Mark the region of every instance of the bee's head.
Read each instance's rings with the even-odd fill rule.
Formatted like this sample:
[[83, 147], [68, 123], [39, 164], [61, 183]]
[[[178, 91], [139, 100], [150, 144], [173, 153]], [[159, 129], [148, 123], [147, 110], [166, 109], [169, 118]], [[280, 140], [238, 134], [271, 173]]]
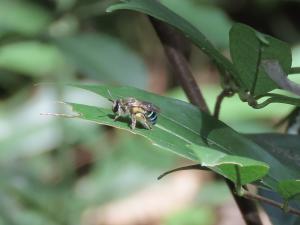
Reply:
[[118, 99], [114, 101], [113, 102], [112, 110], [115, 114], [117, 112], [120, 106], [120, 100]]

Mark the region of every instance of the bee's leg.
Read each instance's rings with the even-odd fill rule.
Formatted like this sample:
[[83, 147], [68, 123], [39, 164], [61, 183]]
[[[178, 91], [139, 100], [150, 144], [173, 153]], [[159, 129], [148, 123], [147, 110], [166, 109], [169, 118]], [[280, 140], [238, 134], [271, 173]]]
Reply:
[[114, 119], [115, 122], [123, 113], [122, 109], [120, 108], [122, 107], [119, 107]]
[[143, 123], [145, 127], [149, 130], [153, 129], [152, 128], [152, 125], [147, 121], [146, 121]]
[[136, 126], [137, 118], [136, 120], [136, 116], [137, 115], [133, 114], [131, 116], [131, 129], [134, 130]]
[[115, 121], [121, 116], [118, 114], [116, 114], [114, 118], [114, 122]]
[[152, 128], [152, 126], [148, 121], [144, 114], [140, 114], [141, 119], [142, 117], [141, 121], [144, 127], [148, 129], [149, 130], [153, 129]]

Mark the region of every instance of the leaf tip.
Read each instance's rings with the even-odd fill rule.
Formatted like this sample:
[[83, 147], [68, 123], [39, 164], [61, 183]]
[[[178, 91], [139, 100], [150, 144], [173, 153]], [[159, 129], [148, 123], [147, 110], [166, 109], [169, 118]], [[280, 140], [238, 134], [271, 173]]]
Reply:
[[105, 11], [107, 13], [111, 13], [116, 10], [121, 9], [121, 8], [120, 6], [126, 2], [129, 2], [126, 0], [120, 0], [120, 1], [107, 7]]
[[[77, 114], [73, 114], [57, 113], [49, 113], [51, 112], [42, 113], [41, 111], [40, 115], [45, 116], [54, 116], [68, 118], [76, 118], [82, 116], [82, 114], [78, 112], [75, 113]], [[66, 106], [69, 106], [74, 113], [75, 111], [73, 109], [72, 105], [68, 103], [61, 101], [57, 101], [54, 103], [61, 104], [62, 104]]]

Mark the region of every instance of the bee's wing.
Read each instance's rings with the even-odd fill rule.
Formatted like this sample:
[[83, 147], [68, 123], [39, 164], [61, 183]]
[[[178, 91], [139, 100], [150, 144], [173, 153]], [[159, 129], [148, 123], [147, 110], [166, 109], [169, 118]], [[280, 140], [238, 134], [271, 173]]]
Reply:
[[129, 97], [125, 99], [125, 104], [130, 107], [137, 107], [141, 105], [142, 104], [141, 101], [139, 101], [136, 99], [132, 97]]
[[140, 101], [134, 98], [130, 97], [126, 99], [126, 102], [127, 106], [134, 107], [138, 107], [142, 108], [146, 111], [151, 111], [160, 112], [160, 111], [159, 107], [158, 107], [153, 104], [149, 102], [144, 101]]
[[160, 108], [151, 103], [143, 101], [141, 102], [141, 107], [148, 111], [153, 111], [158, 113], [160, 112]]

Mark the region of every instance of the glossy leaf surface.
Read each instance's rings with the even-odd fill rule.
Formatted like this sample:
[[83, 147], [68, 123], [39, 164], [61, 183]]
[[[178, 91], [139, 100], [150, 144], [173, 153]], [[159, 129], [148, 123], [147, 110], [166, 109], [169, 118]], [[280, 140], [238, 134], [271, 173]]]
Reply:
[[190, 146], [194, 151], [198, 157], [200, 161], [202, 166], [208, 167], [227, 178], [235, 183], [239, 183], [240, 185], [244, 185], [253, 181], [260, 179], [262, 176], [262, 174], [267, 174], [269, 168], [266, 164], [249, 158], [242, 157], [224, 154], [224, 153], [209, 148], [201, 147], [196, 145]]
[[[126, 87], [99, 86], [81, 85], [73, 85], [101, 95], [106, 98], [110, 98], [108, 91], [110, 91], [114, 99], [133, 96], [140, 100], [144, 100], [149, 101], [161, 108], [161, 112], [159, 116], [157, 124], [152, 131], [141, 128], [131, 130], [129, 126], [129, 117], [119, 121], [114, 121], [111, 109], [107, 109], [90, 106], [75, 104], [71, 104], [74, 111], [80, 114], [80, 118], [107, 125], [127, 130], [131, 132], [148, 138], [153, 144], [162, 148], [173, 152], [191, 160], [200, 161], [205, 165], [206, 161], [210, 166], [217, 153], [221, 160], [216, 164], [218, 168], [226, 172], [226, 176], [235, 180], [235, 178], [232, 174], [232, 168], [226, 168], [226, 164], [230, 162], [234, 165], [240, 164], [253, 169], [255, 165], [257, 174], [253, 175], [253, 171], [245, 170], [257, 179], [265, 174], [269, 164], [270, 168], [268, 175], [263, 178], [263, 182], [274, 190], [276, 190], [279, 180], [296, 179], [297, 173], [287, 168], [275, 158], [258, 145], [233, 130], [225, 124], [202, 112], [192, 105], [184, 102], [152, 94], [138, 89]], [[215, 151], [206, 151], [205, 160], [203, 162], [203, 156], [200, 157], [200, 150], [195, 151], [188, 145], [195, 145], [200, 149], [203, 147], [212, 149]], [[254, 179], [245, 173], [244, 182]], [[242, 161], [239, 157], [250, 158], [249, 162]], [[261, 161], [256, 164], [253, 160]]]
[[[166, 0], [159, 1], [180, 16], [185, 19], [189, 22], [196, 28], [202, 32], [211, 42], [217, 46], [224, 47], [228, 47], [229, 43], [228, 35], [231, 25], [231, 21], [224, 12], [217, 7], [212, 5], [207, 5], [190, 1], [174, 0], [170, 1]], [[211, 21], [208, 24], [207, 21]]]
[[288, 180], [284, 181], [281, 181], [278, 186], [278, 191], [281, 195], [282, 196], [287, 200], [295, 198], [300, 197], [300, 180]]
[[292, 61], [291, 50], [288, 44], [272, 37], [268, 35], [262, 34], [247, 25], [237, 23], [231, 28], [230, 35], [230, 53], [234, 65], [237, 70], [240, 77], [247, 88], [253, 95], [261, 95], [266, 93], [279, 87], [266, 73], [260, 65], [263, 60], [277, 60], [285, 73], [288, 74], [290, 70]]
[[300, 148], [299, 135], [280, 134], [276, 134], [269, 133], [265, 134], [258, 134], [246, 135], [251, 139], [258, 144], [275, 157], [291, 171], [297, 172], [297, 179], [291, 180], [284, 180], [280, 182], [277, 187], [277, 190], [283, 198], [287, 200], [292, 199], [296, 197], [300, 194], [300, 180], [299, 182], [300, 174]]

